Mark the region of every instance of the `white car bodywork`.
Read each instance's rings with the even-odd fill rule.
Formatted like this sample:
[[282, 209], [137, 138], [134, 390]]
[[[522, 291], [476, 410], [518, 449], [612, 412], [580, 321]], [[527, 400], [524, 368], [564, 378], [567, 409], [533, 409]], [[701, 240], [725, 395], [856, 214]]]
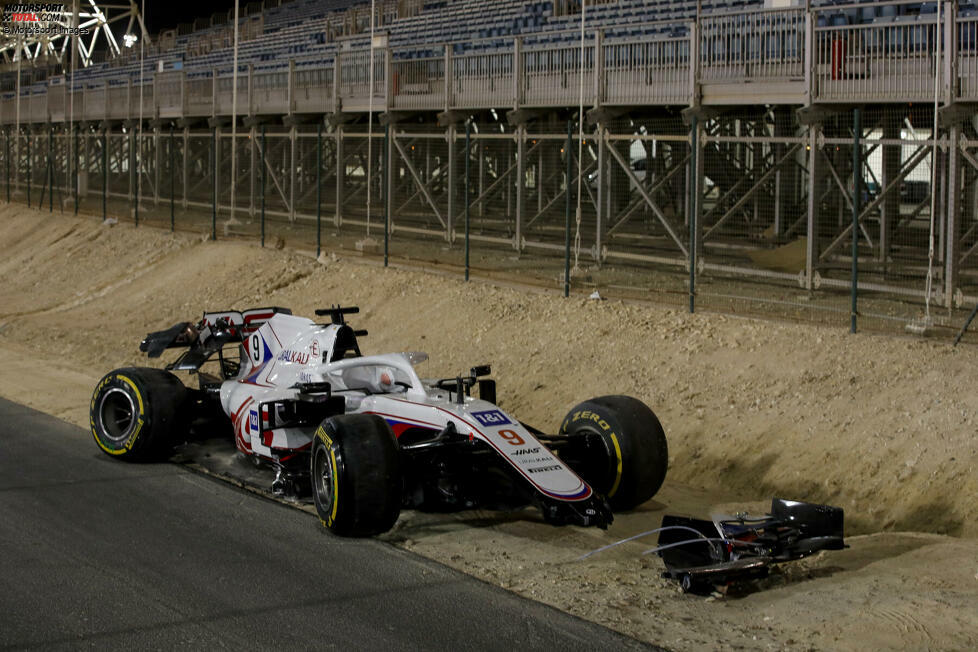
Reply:
[[[329, 384], [330, 395], [343, 397], [346, 413], [375, 414], [385, 419], [397, 437], [407, 428], [430, 430], [434, 436], [453, 423], [456, 432], [470, 439], [480, 440], [496, 451], [538, 492], [560, 501], [575, 502], [591, 498], [593, 490], [533, 435], [528, 429], [493, 403], [441, 388], [420, 378], [413, 366], [428, 358], [421, 352], [348, 357], [351, 329], [345, 324], [318, 324], [307, 318], [278, 313], [270, 315], [255, 331], [245, 328], [241, 365], [236, 378], [224, 381], [220, 390], [220, 404], [233, 423], [236, 447], [243, 453], [274, 461], [310, 447], [317, 426], [275, 427], [277, 415], [268, 413], [285, 401], [302, 400], [303, 386]], [[214, 324], [218, 317], [238, 326], [247, 326], [249, 313], [206, 313], [204, 323]]]

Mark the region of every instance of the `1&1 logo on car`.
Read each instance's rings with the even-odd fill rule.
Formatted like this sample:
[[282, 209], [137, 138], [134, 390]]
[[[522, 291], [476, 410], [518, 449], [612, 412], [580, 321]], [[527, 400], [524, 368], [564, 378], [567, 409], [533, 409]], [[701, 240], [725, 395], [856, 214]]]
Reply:
[[477, 412], [473, 412], [472, 416], [479, 421], [480, 425], [492, 427], [510, 424], [512, 423], [500, 410], [489, 410], [487, 411]]

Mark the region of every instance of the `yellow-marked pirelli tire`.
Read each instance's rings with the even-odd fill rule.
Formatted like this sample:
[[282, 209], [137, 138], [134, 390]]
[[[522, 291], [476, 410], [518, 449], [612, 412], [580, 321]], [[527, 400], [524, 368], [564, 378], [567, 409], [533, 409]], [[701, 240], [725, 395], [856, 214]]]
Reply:
[[568, 436], [567, 445], [561, 449], [561, 458], [596, 491], [605, 495], [614, 511], [626, 511], [636, 507], [654, 496], [664, 481], [668, 464], [668, 452], [666, 438], [659, 420], [650, 408], [640, 401], [632, 397], [618, 395], [593, 398], [574, 407], [562, 421], [560, 433]]
[[109, 373], [97, 384], [90, 403], [90, 425], [95, 441], [102, 451], [112, 456], [127, 460], [142, 461], [157, 459], [166, 455], [179, 436], [185, 433], [188, 424], [187, 405], [187, 390], [177, 377], [164, 370], [149, 368], [122, 368]]
[[311, 478], [315, 505], [323, 525], [336, 535], [365, 538], [391, 530], [399, 515], [402, 499], [401, 460], [397, 442], [385, 419], [374, 415], [352, 414], [332, 417], [323, 421], [317, 430], [313, 441], [311, 455]]

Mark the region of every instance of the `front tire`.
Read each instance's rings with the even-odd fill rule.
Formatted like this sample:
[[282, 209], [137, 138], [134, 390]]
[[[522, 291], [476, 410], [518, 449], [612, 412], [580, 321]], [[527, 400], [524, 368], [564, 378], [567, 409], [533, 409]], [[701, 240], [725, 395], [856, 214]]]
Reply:
[[337, 416], [324, 420], [316, 432], [312, 445], [310, 474], [315, 505], [321, 521], [326, 528], [339, 536], [366, 537], [390, 531], [399, 516], [402, 497], [402, 480], [400, 455], [396, 439], [384, 419], [374, 415], [352, 414]]
[[630, 510], [652, 498], [664, 482], [668, 464], [668, 447], [662, 427], [654, 412], [640, 401], [628, 396], [615, 395], [593, 398], [574, 407], [562, 421], [560, 433], [569, 439], [561, 452], [561, 458], [596, 491], [605, 495], [614, 512]]
[[187, 390], [177, 377], [166, 371], [150, 368], [122, 368], [111, 372], [102, 378], [95, 388], [90, 405], [90, 426], [95, 441], [101, 450], [107, 454], [124, 460], [143, 461], [163, 457], [177, 439], [187, 428]]

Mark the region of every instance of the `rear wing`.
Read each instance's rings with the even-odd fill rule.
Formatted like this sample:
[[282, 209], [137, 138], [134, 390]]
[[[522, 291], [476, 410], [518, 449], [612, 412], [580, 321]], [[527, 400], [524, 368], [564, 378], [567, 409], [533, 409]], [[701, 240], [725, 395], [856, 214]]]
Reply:
[[269, 307], [240, 311], [234, 310], [204, 313], [202, 319], [196, 324], [189, 322], [181, 322], [165, 330], [150, 333], [140, 342], [139, 349], [151, 358], [160, 357], [165, 350], [171, 348], [189, 348], [183, 355], [167, 368], [186, 370], [196, 370], [213, 354], [221, 350], [227, 342], [240, 342], [276, 314], [292, 314], [290, 309], [279, 307]]

